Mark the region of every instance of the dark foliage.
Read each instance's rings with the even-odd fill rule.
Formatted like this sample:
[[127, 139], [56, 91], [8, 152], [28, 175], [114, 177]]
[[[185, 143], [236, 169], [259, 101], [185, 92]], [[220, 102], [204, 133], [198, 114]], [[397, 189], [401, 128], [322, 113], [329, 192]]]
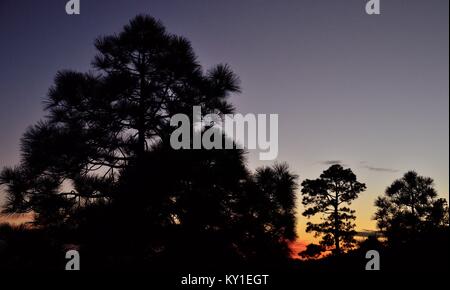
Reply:
[[391, 245], [399, 245], [420, 239], [429, 234], [432, 235], [441, 229], [448, 229], [449, 223], [448, 217], [449, 213], [448, 205], [446, 200], [438, 197], [431, 178], [420, 176], [415, 171], [409, 171], [400, 179], [394, 181], [385, 191], [385, 195], [377, 198], [375, 202], [377, 209], [374, 217], [380, 230], [384, 233]]
[[35, 212], [34, 231], [49, 233], [50, 245], [77, 244], [82, 252], [85, 269], [135, 269], [191, 267], [218, 268], [241, 264], [275, 266], [286, 262], [290, 254], [288, 243], [296, 238], [294, 213], [296, 178], [283, 164], [258, 169], [254, 175], [247, 170], [242, 150], [173, 150], [169, 145], [169, 136], [174, 129], [170, 124], [170, 117], [179, 112], [191, 116], [193, 106], [201, 106], [203, 113], [231, 114], [234, 109], [227, 99], [230, 94], [239, 92], [239, 80], [227, 65], [218, 65], [204, 72], [187, 39], [168, 33], [160, 22], [148, 16], [136, 16], [119, 34], [97, 38], [95, 45], [98, 51], [92, 64], [97, 73], [62, 71], [58, 73], [46, 99], [47, 118], [26, 131], [22, 139], [22, 161], [16, 168], [4, 168], [0, 175], [0, 184], [6, 185], [7, 203], [4, 211], [8, 213]]
[[306, 209], [303, 213], [304, 216], [311, 217], [317, 214], [323, 215], [322, 222], [318, 223], [308, 222], [306, 232], [315, 232], [317, 236], [323, 237], [320, 244], [325, 247], [334, 246], [334, 253], [340, 254], [343, 247], [347, 249], [352, 247], [355, 242], [354, 237], [356, 233], [354, 229], [355, 226], [354, 221], [355, 217], [354, 212], [355, 211], [344, 205], [350, 205], [352, 201], [358, 197], [359, 193], [363, 192], [366, 188], [364, 184], [357, 181], [356, 176], [350, 169], [345, 169], [340, 165], [333, 165], [323, 172], [318, 179], [312, 180], [306, 180], [302, 182], [302, 193], [303, 197], [302, 202]]

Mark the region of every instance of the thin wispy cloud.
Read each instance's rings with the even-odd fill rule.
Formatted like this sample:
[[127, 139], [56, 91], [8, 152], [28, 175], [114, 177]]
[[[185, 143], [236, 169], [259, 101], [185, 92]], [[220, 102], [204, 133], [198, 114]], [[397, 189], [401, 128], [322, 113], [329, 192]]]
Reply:
[[395, 173], [393, 172], [398, 172], [398, 170], [396, 169], [390, 168], [376, 167], [367, 165], [363, 167], [371, 171], [380, 172], [390, 172]]
[[345, 165], [342, 160], [324, 160], [326, 161], [321, 161], [320, 164], [325, 165], [333, 165], [338, 164], [343, 166]]

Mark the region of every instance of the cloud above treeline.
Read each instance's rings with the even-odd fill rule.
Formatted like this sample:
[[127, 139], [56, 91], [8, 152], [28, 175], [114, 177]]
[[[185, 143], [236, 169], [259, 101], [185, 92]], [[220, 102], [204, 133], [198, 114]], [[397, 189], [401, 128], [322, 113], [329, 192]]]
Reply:
[[[400, 171], [398, 170], [393, 168], [385, 167], [379, 167], [371, 165], [368, 161], [360, 161], [359, 163], [361, 168], [364, 168], [370, 171], [377, 172], [387, 172], [394, 173]], [[337, 159], [333, 160], [327, 160], [319, 161], [318, 163], [322, 165], [330, 166], [333, 165], [338, 164], [344, 167], [347, 167], [346, 163], [342, 160]]]
[[342, 160], [327, 160], [323, 161], [320, 161], [320, 164], [325, 165], [333, 165], [338, 164], [342, 166], [346, 166], [345, 165]]
[[398, 172], [398, 170], [390, 168], [376, 167], [367, 165], [363, 167], [371, 171], [380, 172], [390, 172], [395, 173], [393, 172]]

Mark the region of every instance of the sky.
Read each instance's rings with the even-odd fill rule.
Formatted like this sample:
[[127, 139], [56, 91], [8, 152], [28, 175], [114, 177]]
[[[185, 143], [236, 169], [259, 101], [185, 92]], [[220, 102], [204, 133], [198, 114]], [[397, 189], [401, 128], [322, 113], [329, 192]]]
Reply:
[[[91, 70], [90, 63], [95, 54], [93, 42], [96, 37], [118, 32], [136, 14], [149, 14], [161, 20], [169, 32], [188, 37], [205, 69], [219, 63], [227, 63], [241, 79], [242, 93], [231, 98], [239, 113], [279, 114], [279, 161], [286, 161], [301, 180], [316, 178], [334, 162], [352, 168], [360, 181], [366, 183], [367, 189], [351, 206], [356, 210], [358, 230], [375, 230], [373, 201], [389, 184], [408, 170], [416, 170], [419, 174], [432, 177], [440, 195], [448, 198], [449, 186], [449, 27], [449, 0], [381, 0], [381, 15], [366, 15], [364, 0], [306, 0], [302, 1], [236, 0], [199, 0], [129, 1], [81, 0], [81, 14], [68, 16], [65, 12], [65, 0], [0, 0], [0, 167], [16, 165], [19, 161], [20, 138], [26, 128], [45, 116], [42, 103], [57, 71], [65, 68], [84, 72]], [[310, 242], [314, 237], [304, 232], [306, 220], [301, 215], [303, 207], [298, 203], [298, 233], [301, 240]], [[259, 160], [256, 152], [249, 152], [248, 159], [250, 169], [274, 163]]]

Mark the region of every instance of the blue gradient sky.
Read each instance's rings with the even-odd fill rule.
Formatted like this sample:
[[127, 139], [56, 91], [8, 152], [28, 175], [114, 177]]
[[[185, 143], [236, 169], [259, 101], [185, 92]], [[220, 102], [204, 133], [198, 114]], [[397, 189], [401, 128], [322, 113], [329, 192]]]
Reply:
[[[69, 16], [64, 13], [65, 0], [18, 1], [0, 0], [0, 166], [17, 164], [19, 157], [19, 140], [25, 128], [43, 117], [42, 102], [57, 71], [61, 69], [87, 71], [95, 52], [92, 41], [98, 36], [118, 32], [135, 14], [146, 13], [162, 20], [169, 31], [188, 37], [205, 68], [217, 63], [228, 63], [241, 78], [243, 93], [231, 99], [240, 113], [279, 113], [279, 160], [288, 162], [301, 179], [315, 178], [333, 161], [339, 161], [352, 168], [369, 189], [354, 203], [359, 229], [372, 229], [373, 200], [396, 178], [411, 169], [435, 179], [437, 189], [442, 196], [449, 196], [449, 75], [448, 0], [381, 0], [382, 16], [369, 16], [364, 13], [364, 0], [315, 0], [293, 1], [239, 0], [199, 0], [131, 1], [81, 0], [81, 16]], [[250, 152], [249, 159], [251, 168], [269, 163], [258, 161], [256, 152]], [[311, 239], [303, 232], [305, 220], [301, 219], [299, 225], [300, 238]]]

